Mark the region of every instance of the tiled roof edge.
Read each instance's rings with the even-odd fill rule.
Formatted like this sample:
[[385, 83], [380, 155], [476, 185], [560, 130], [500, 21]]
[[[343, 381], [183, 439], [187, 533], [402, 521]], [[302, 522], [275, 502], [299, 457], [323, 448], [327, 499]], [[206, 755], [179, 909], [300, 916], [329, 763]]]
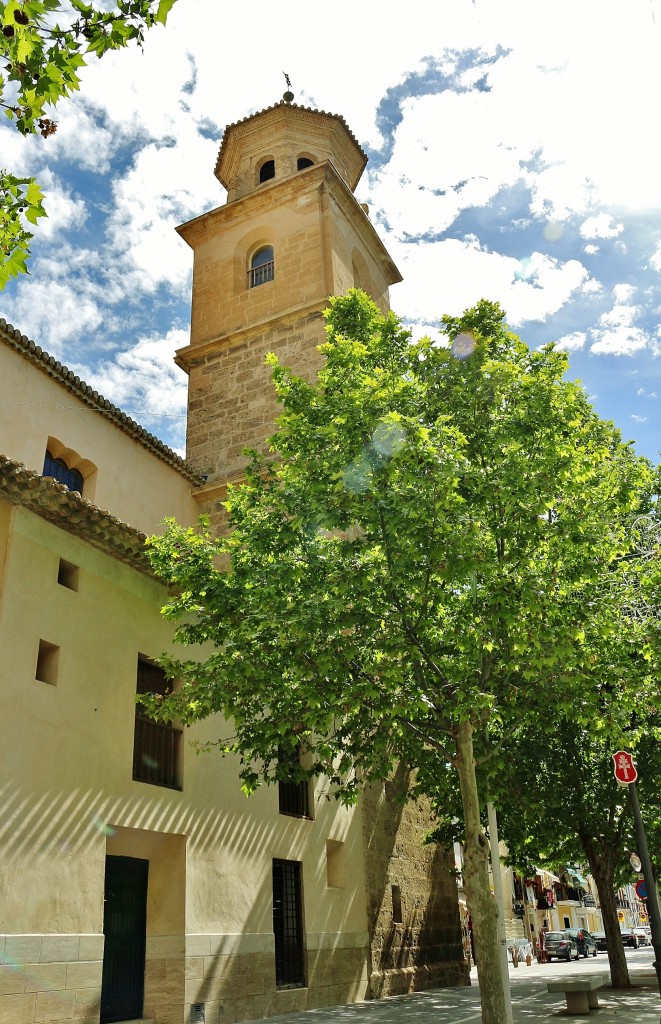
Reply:
[[171, 449], [134, 420], [89, 386], [64, 365], [16, 329], [3, 318], [0, 318], [0, 339], [20, 353], [102, 415], [109, 419], [126, 433], [197, 486], [201, 484], [201, 479], [187, 463]]
[[283, 99], [273, 104], [225, 126], [219, 149], [214, 171], [217, 174], [225, 146], [228, 131], [261, 115], [281, 107], [292, 108], [332, 118], [340, 122], [356, 145], [366, 162], [368, 158], [358, 140], [350, 128], [343, 116], [326, 111], [294, 103], [286, 103]]
[[52, 523], [92, 544], [96, 547], [147, 575], [154, 576], [145, 548], [146, 535], [94, 505], [52, 478], [43, 477], [19, 463], [0, 454], [0, 496], [12, 503], [26, 508]]

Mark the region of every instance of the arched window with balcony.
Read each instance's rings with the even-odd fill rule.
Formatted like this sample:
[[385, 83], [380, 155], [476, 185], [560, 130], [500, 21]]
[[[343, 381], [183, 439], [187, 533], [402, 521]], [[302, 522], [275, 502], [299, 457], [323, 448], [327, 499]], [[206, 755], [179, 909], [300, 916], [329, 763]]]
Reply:
[[248, 288], [253, 288], [266, 283], [274, 279], [274, 248], [270, 246], [262, 246], [255, 251], [250, 260], [250, 267], [248, 271]]

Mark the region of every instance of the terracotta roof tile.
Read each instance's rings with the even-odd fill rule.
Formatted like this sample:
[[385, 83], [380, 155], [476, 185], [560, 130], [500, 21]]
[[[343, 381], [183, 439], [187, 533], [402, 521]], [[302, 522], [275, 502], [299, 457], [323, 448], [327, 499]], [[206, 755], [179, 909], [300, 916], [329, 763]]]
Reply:
[[77, 536], [110, 555], [148, 575], [154, 575], [146, 554], [144, 534], [94, 505], [52, 478], [40, 476], [19, 463], [0, 455], [0, 497], [12, 504], [27, 508], [42, 518]]
[[0, 340], [23, 355], [39, 368], [96, 411], [107, 418], [144, 447], [180, 473], [187, 479], [198, 486], [203, 482], [190, 465], [171, 449], [148, 431], [89, 386], [64, 365], [54, 358], [2, 318], [0, 318]]

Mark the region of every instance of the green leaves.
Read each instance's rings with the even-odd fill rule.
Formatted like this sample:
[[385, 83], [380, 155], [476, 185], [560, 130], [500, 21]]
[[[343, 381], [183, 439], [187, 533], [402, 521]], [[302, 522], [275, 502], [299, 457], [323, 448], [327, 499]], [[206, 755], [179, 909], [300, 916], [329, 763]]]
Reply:
[[186, 719], [215, 710], [233, 717], [244, 770], [268, 782], [283, 729], [300, 737], [316, 769], [326, 771], [342, 797], [351, 800], [361, 779], [384, 777], [399, 758], [417, 767], [420, 786], [432, 794], [463, 722], [472, 724], [478, 749], [484, 752], [496, 727], [506, 739], [511, 726], [547, 703], [549, 691], [560, 709], [580, 708], [586, 726], [602, 715], [601, 692], [589, 684], [590, 659], [611, 645], [622, 622], [605, 586], [630, 548], [625, 524], [640, 506], [652, 478], [650, 466], [621, 444], [618, 432], [596, 416], [579, 385], [563, 380], [566, 358], [551, 348], [535, 353], [505, 327], [499, 305], [483, 301], [460, 318], [446, 318], [449, 340], [470, 334], [470, 354], [411, 340], [393, 314], [384, 315], [359, 291], [330, 301], [324, 367], [312, 385], [268, 357], [282, 413], [271, 441], [272, 461], [252, 454], [244, 486], [230, 488], [226, 507], [232, 532], [216, 538], [206, 524], [197, 535], [171, 524], [163, 537], [151, 540], [155, 569], [178, 590], [166, 613], [179, 622], [177, 637], [183, 644], [213, 643], [213, 655], [177, 665], [183, 683], [170, 712]]
[[40, 217], [47, 215], [43, 205], [43, 195], [35, 180], [31, 178], [18, 178], [0, 169], [0, 290], [6, 285], [7, 281], [21, 273], [26, 271], [26, 261], [29, 255], [29, 245], [32, 235], [24, 226], [24, 219], [33, 225]]
[[[70, 7], [61, 0], [0, 0], [0, 105], [22, 135], [40, 134], [45, 140], [56, 131], [57, 126], [51, 115], [59, 102], [79, 89], [79, 73], [90, 53], [100, 57], [109, 50], [121, 48], [134, 41], [141, 46], [147, 29], [155, 24], [165, 24], [175, 0], [119, 0], [115, 8], [108, 10], [77, 0], [71, 0]], [[0, 291], [10, 278], [25, 270], [32, 236], [20, 219], [23, 212], [31, 224], [45, 212], [34, 213], [40, 205], [29, 197], [24, 210], [13, 203], [11, 192], [12, 183], [24, 184], [23, 180], [6, 173], [0, 227]], [[61, 21], [54, 24], [53, 15], [61, 16]]]

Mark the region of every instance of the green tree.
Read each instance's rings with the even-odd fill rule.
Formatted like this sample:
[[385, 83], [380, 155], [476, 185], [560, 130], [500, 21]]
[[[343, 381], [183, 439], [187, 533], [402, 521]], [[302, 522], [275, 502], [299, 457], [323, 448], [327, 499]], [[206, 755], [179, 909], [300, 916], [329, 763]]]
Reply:
[[[512, 750], [518, 784], [500, 803], [499, 823], [513, 863], [524, 869], [539, 863], [554, 871], [558, 865], [578, 862], [587, 865], [596, 883], [607, 941], [612, 983], [617, 988], [627, 987], [630, 982], [617, 914], [615, 887], [634, 877], [629, 862], [629, 852], [637, 849], [628, 794], [614, 780], [612, 754], [618, 747], [567, 722], [554, 723], [552, 714], [545, 722], [538, 722], [539, 729], [514, 739]], [[661, 746], [657, 740], [646, 744], [646, 751], [636, 754], [642, 774], [640, 796], [650, 814], [658, 818], [657, 792], [661, 781]]]
[[184, 644], [212, 643], [208, 659], [163, 662], [182, 682], [173, 697], [150, 703], [155, 716], [193, 721], [219, 711], [234, 722], [235, 739], [224, 747], [240, 754], [245, 790], [275, 778], [282, 746], [308, 753], [311, 774], [325, 773], [341, 799], [354, 800], [362, 782], [386, 777], [400, 759], [431, 779], [453, 764], [458, 776], [464, 818], [465, 887], [473, 922], [485, 1024], [502, 1024], [506, 1011], [499, 967], [495, 906], [488, 887], [488, 846], [481, 824], [474, 750], [494, 721], [515, 719], [552, 674], [558, 702], [569, 707], [578, 693], [572, 668], [582, 662], [582, 604], [585, 587], [626, 550], [627, 540], [617, 528], [650, 470], [620, 439], [615, 429], [595, 416], [580, 385], [562, 380], [567, 358], [551, 347], [533, 352], [505, 327], [499, 305], [483, 301], [460, 318], [444, 317], [449, 347], [412, 341], [393, 314], [384, 316], [361, 292], [331, 300], [324, 365], [315, 384], [307, 383], [269, 357], [282, 410], [268, 459], [253, 453], [244, 485], [230, 488], [226, 505], [231, 529], [223, 537], [171, 524], [163, 537], [150, 540], [154, 568], [177, 590], [165, 613], [179, 623], [176, 636]]
[[[134, 41], [141, 46], [146, 29], [156, 24], [164, 24], [175, 0], [119, 0], [110, 11], [79, 0], [70, 0], [70, 5], [62, 0], [0, 0], [0, 105], [21, 135], [39, 134], [46, 139], [56, 131], [56, 122], [51, 118], [59, 101], [75, 92], [80, 86], [79, 72], [91, 54], [100, 57], [108, 51], [121, 48]], [[16, 176], [6, 169], [0, 169], [0, 291], [4, 288], [8, 280], [25, 271], [32, 234], [26, 223], [34, 226], [39, 218], [46, 215], [41, 191], [34, 179]]]
[[[617, 914], [615, 887], [633, 878], [628, 854], [637, 847], [628, 793], [614, 779], [612, 755], [620, 747], [635, 753], [640, 773], [638, 785], [652, 857], [660, 848], [661, 817], [658, 796], [661, 785], [661, 715], [658, 703], [659, 595], [661, 560], [659, 550], [648, 539], [661, 537], [658, 521], [653, 514], [659, 489], [652, 477], [640, 493], [638, 512], [647, 513], [624, 525], [633, 545], [623, 560], [593, 586], [583, 627], [583, 663], [573, 669], [581, 675], [584, 691], [571, 708], [558, 710], [552, 685], [538, 701], [532, 700], [521, 720], [506, 723], [506, 746], [503, 742], [503, 723], [496, 721], [489, 732], [478, 780], [480, 787], [499, 807], [499, 831], [508, 848], [508, 860], [524, 874], [532, 874], [538, 864], [554, 871], [566, 863], [586, 863], [596, 882], [607, 939], [612, 980], [615, 987], [627, 987], [630, 982]], [[457, 823], [459, 808], [451, 787], [441, 776], [435, 805], [440, 822], [429, 838], [445, 843], [461, 839]], [[422, 780], [423, 787], [430, 788], [430, 780]]]

